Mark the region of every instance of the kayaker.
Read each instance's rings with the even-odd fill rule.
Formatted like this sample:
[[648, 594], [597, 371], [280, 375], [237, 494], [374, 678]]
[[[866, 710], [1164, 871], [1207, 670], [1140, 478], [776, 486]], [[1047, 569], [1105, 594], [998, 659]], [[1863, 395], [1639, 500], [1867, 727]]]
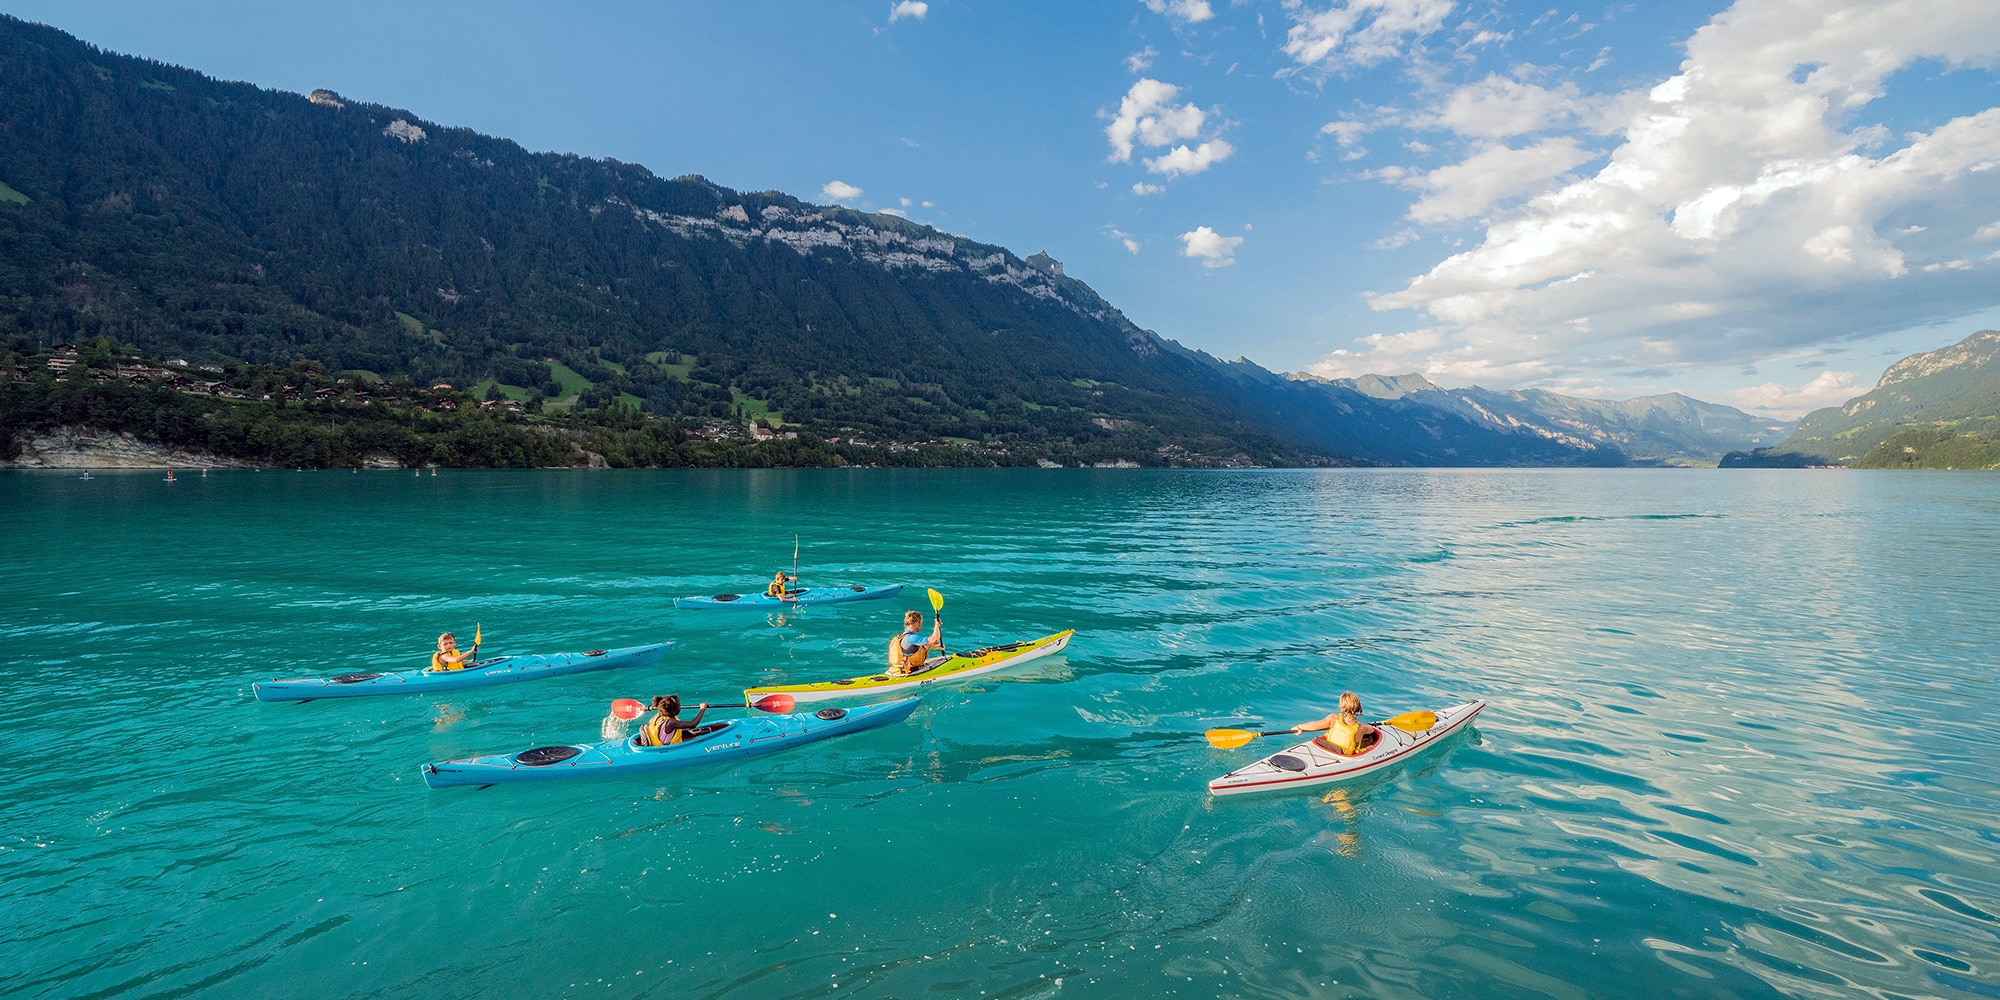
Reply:
[[903, 632], [891, 640], [888, 650], [889, 669], [887, 673], [893, 676], [907, 676], [922, 669], [931, 651], [943, 649], [941, 634], [941, 616], [936, 618], [934, 627], [928, 640], [921, 639], [923, 619], [922, 613], [915, 610], [905, 612]]
[[682, 704], [678, 695], [654, 696], [651, 706], [656, 715], [642, 726], [638, 739], [639, 745], [657, 747], [677, 744], [694, 735], [701, 735], [696, 731], [700, 726], [701, 719], [709, 705], [704, 702], [699, 705], [697, 714], [692, 721], [684, 722], [678, 719]]
[[796, 581], [796, 577], [789, 574], [781, 569], [775, 575], [773, 580], [767, 587], [765, 596], [789, 602], [796, 602], [797, 598], [790, 594], [789, 584]]
[[1320, 739], [1329, 747], [1337, 752], [1350, 756], [1358, 754], [1373, 744], [1380, 737], [1375, 727], [1359, 720], [1362, 704], [1358, 696], [1351, 690], [1340, 695], [1338, 711], [1323, 718], [1293, 727], [1292, 733], [1324, 731], [1325, 735]]
[[433, 653], [430, 671], [439, 672], [462, 670], [472, 665], [476, 659], [478, 647], [476, 643], [468, 653], [457, 650], [455, 636], [447, 631], [438, 637], [438, 649]]

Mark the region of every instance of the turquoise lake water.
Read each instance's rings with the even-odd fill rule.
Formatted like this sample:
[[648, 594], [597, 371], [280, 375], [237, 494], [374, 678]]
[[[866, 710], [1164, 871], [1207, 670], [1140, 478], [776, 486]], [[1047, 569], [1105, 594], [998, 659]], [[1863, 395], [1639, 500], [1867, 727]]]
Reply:
[[[2000, 475], [1799, 471], [859, 471], [298, 473], [0, 475], [0, 995], [11, 997], [1195, 997], [2000, 996], [2000, 683]], [[899, 615], [928, 585], [946, 594], [947, 640], [961, 648], [1078, 629], [1068, 654], [931, 694], [907, 723], [744, 762], [631, 778], [431, 791], [417, 771], [425, 761], [595, 739], [611, 697], [732, 700], [745, 685], [833, 679], [875, 669]], [[1384, 777], [1339, 789], [1215, 800], [1204, 782], [1285, 743], [1217, 751], [1199, 735], [1212, 726], [1279, 728], [1323, 713], [1349, 687], [1375, 717], [1484, 697], [1476, 728]], [[251, 700], [252, 680], [422, 665], [435, 633], [480, 622], [488, 653], [577, 650], [672, 638], [679, 647], [658, 666], [435, 696], [267, 705]], [[791, 559], [795, 531], [806, 584], [905, 583], [905, 599], [769, 614], [674, 611], [672, 596], [753, 589]]]

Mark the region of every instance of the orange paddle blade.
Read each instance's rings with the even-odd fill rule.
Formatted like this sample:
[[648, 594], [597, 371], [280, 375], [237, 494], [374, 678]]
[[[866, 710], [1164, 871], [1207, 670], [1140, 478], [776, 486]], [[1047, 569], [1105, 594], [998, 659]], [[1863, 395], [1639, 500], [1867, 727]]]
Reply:
[[1235, 749], [1247, 744], [1259, 735], [1254, 732], [1236, 729], [1219, 728], [1208, 730], [1204, 735], [1213, 746], [1222, 749]]
[[1426, 711], [1409, 712], [1387, 720], [1382, 724], [1412, 733], [1427, 731], [1437, 725], [1437, 718], [1434, 712]]

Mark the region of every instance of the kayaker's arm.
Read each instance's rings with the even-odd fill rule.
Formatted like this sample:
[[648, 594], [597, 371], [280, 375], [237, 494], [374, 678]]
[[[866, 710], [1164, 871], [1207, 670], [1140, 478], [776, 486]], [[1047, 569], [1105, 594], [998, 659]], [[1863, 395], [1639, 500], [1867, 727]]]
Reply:
[[698, 727], [705, 712], [710, 707], [708, 703], [700, 703], [697, 714], [692, 721], [686, 724], [686, 728], [691, 729]]
[[1337, 717], [1336, 713], [1314, 721], [1298, 725], [1292, 728], [1291, 732], [1297, 733], [1329, 730]]

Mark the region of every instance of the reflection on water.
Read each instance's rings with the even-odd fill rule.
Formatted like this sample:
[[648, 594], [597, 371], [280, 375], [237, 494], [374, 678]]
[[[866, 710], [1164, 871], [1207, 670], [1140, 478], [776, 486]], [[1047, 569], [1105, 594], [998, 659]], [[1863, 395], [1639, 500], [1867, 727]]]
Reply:
[[[1136, 995], [1991, 996], [2000, 950], [1993, 648], [2000, 637], [2000, 480], [1981, 476], [1636, 471], [1004, 472], [884, 471], [189, 477], [0, 475], [0, 762], [3, 995], [269, 995], [337, 973], [350, 994], [699, 996]], [[747, 686], [852, 677], [875, 669], [902, 613], [934, 585], [950, 600], [952, 643], [970, 648], [1078, 628], [1067, 655], [935, 690], [908, 723], [732, 765], [622, 780], [431, 792], [415, 770], [424, 761], [598, 738], [609, 699], [670, 691], [723, 706]], [[1488, 698], [1476, 730], [1375, 780], [1297, 794], [1210, 800], [1204, 782], [1247, 759], [1201, 738], [1214, 725], [1272, 728], [1315, 714], [1346, 688], [1396, 712]], [[672, 637], [678, 648], [656, 667], [420, 698], [260, 706], [247, 693], [253, 678], [393, 667], [459, 621], [484, 621], [493, 653], [598, 648]], [[673, 596], [734, 591], [788, 559], [792, 532], [814, 577], [905, 583], [905, 599], [756, 615], [673, 611]]]

